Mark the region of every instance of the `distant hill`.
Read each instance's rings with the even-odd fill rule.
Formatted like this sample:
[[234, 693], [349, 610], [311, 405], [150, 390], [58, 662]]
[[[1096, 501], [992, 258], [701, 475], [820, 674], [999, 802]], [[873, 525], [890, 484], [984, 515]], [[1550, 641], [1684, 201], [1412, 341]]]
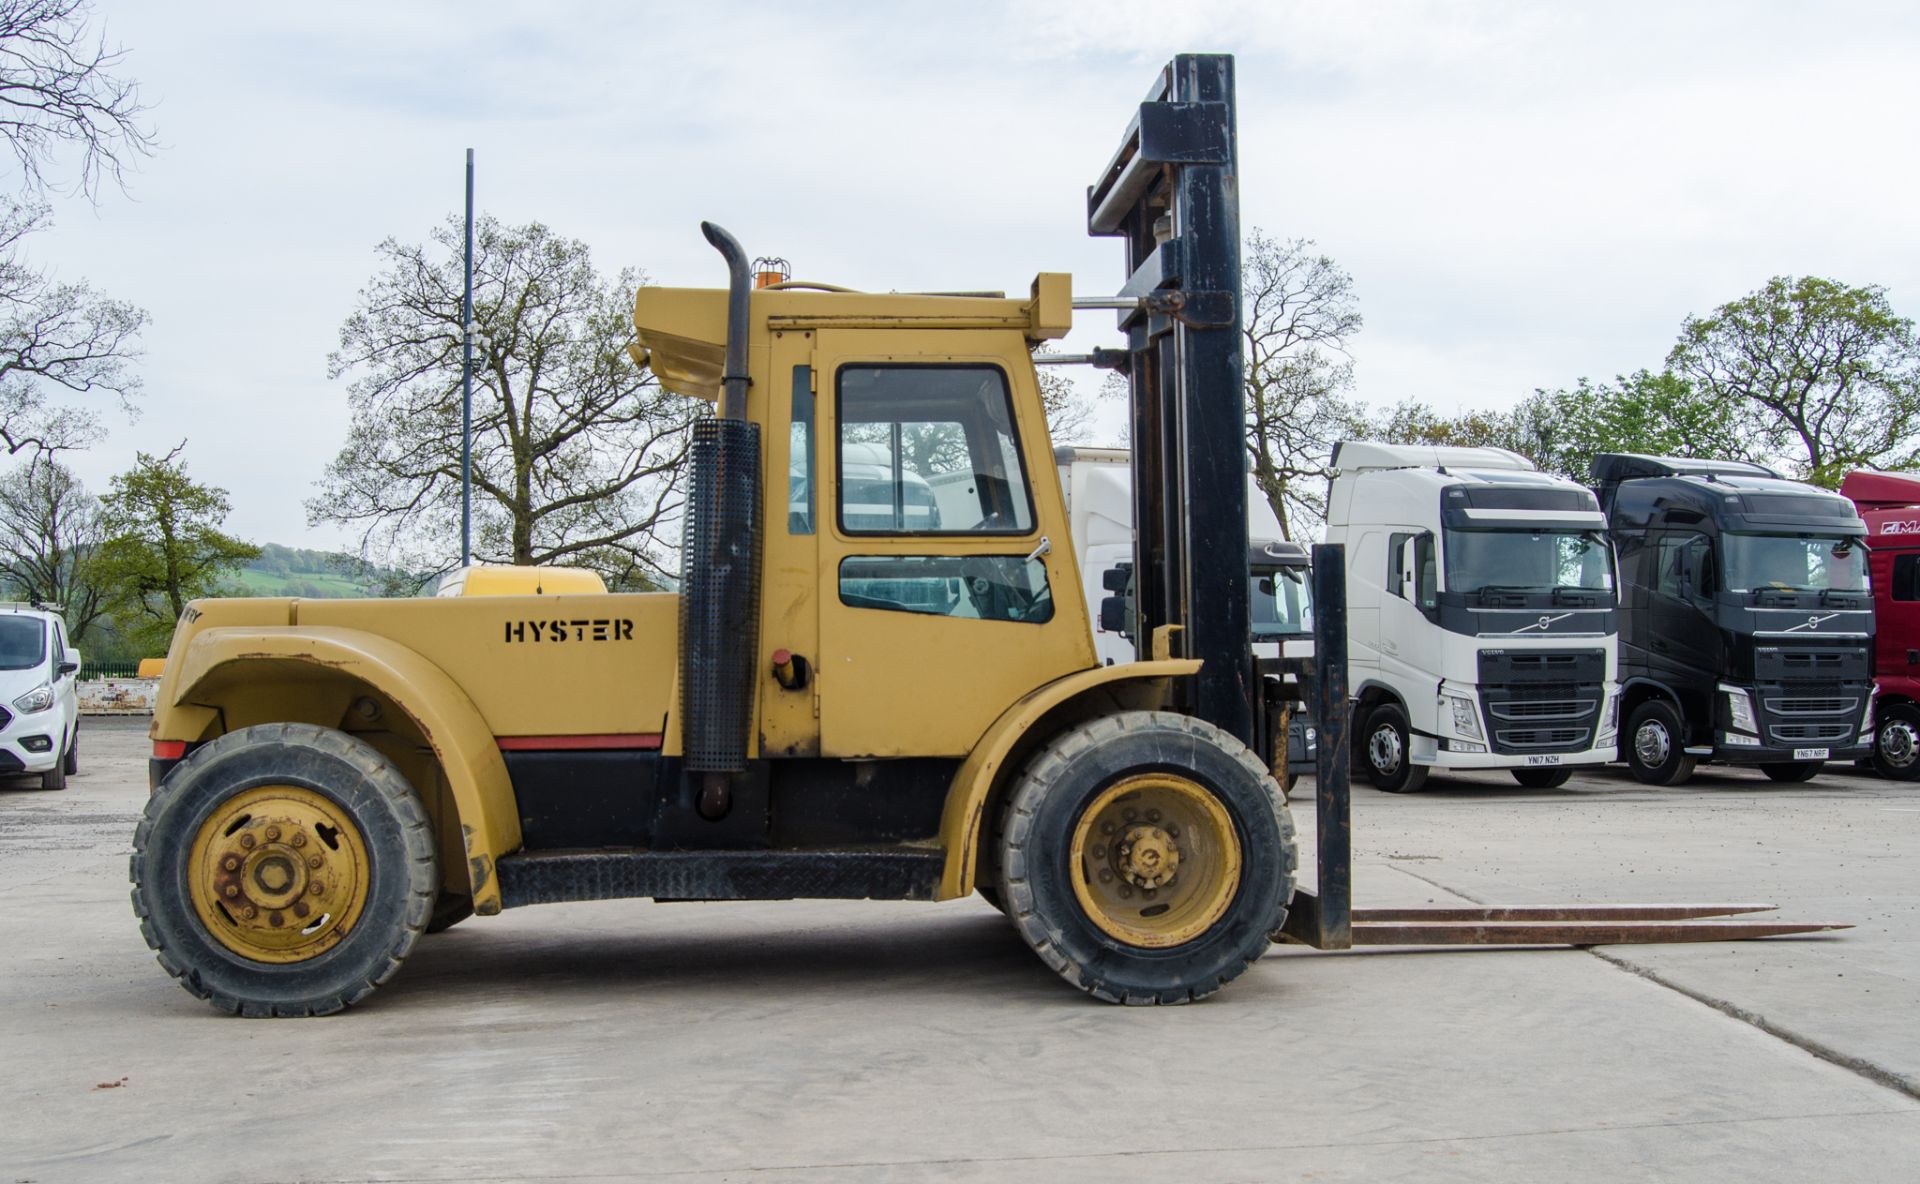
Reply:
[[380, 595], [380, 572], [360, 572], [353, 558], [343, 554], [288, 547], [267, 542], [261, 545], [261, 555], [241, 569], [229, 574], [240, 595], [268, 597], [344, 598]]

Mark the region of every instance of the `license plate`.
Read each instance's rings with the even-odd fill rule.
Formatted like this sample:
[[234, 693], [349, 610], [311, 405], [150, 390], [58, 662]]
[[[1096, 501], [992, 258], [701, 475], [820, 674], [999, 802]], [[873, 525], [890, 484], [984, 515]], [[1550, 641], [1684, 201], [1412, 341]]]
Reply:
[[1829, 758], [1829, 748], [1825, 747], [1815, 748], [1796, 748], [1793, 755], [1795, 760], [1825, 760]]
[[1526, 757], [1527, 765], [1546, 766], [1556, 766], [1560, 764], [1562, 758], [1557, 755], [1530, 755]]

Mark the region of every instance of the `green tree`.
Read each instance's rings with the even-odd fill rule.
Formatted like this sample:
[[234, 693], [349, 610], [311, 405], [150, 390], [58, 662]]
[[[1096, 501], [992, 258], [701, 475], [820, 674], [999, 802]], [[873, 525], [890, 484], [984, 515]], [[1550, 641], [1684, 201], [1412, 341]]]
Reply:
[[1347, 344], [1363, 325], [1351, 276], [1328, 255], [1315, 253], [1311, 240], [1277, 241], [1255, 228], [1243, 246], [1243, 322], [1249, 450], [1253, 475], [1287, 538], [1297, 538], [1324, 518], [1330, 453], [1338, 440], [1366, 434], [1367, 423], [1363, 406], [1352, 397], [1353, 367]]
[[1833, 488], [1850, 468], [1909, 469], [1920, 465], [1920, 346], [1911, 320], [1894, 313], [1882, 287], [1856, 287], [1817, 277], [1776, 277], [1759, 289], [1700, 318], [1688, 317], [1667, 360], [1668, 367], [1710, 399], [1733, 407], [1770, 454], [1783, 458], [1806, 480]]
[[230, 507], [226, 490], [192, 481], [180, 456], [184, 442], [162, 457], [139, 452], [134, 468], [113, 478], [111, 490], [103, 500], [107, 536], [99, 549], [94, 578], [110, 590], [112, 616], [120, 632], [146, 653], [162, 652], [188, 601], [221, 593], [224, 573], [259, 556], [259, 548], [221, 531]]
[[[475, 558], [518, 564], [572, 563], [595, 567], [616, 586], [643, 585], [670, 567], [691, 421], [705, 410], [699, 401], [667, 393], [630, 359], [632, 294], [644, 277], [629, 269], [608, 282], [593, 266], [587, 246], [537, 223], [514, 227], [485, 216], [475, 225], [474, 318], [479, 328], [474, 378], [472, 478]], [[458, 563], [461, 504], [462, 226], [450, 218], [424, 246], [388, 239], [377, 248], [382, 264], [340, 330], [340, 347], [328, 360], [332, 378], [350, 378], [351, 429], [308, 505], [310, 520], [347, 525], [360, 531], [362, 558], [376, 553], [407, 571], [435, 574]]]
[[0, 576], [18, 599], [59, 607], [75, 644], [84, 640], [107, 609], [107, 589], [96, 576], [97, 554], [104, 530], [101, 505], [72, 472], [48, 455], [37, 455], [0, 478]]

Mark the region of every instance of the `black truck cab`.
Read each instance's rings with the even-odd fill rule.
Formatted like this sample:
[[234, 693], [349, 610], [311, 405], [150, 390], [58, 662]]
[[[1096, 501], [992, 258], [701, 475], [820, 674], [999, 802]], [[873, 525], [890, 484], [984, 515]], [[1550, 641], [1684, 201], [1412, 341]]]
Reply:
[[1863, 523], [1851, 502], [1829, 491], [1785, 479], [1768, 467], [1741, 462], [1601, 454], [1592, 463], [1595, 486], [1618, 555], [1623, 595], [1620, 609], [1621, 757], [1643, 783], [1670, 785], [1686, 779], [1699, 759], [1760, 766], [1775, 781], [1804, 781], [1829, 761], [1863, 757], [1871, 750], [1873, 613]]

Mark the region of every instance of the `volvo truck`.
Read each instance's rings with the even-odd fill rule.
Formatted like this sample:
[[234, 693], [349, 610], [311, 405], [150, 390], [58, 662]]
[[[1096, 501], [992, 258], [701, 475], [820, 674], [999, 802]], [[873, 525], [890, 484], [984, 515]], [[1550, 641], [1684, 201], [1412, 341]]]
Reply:
[[1796, 782], [1814, 777], [1828, 760], [1864, 758], [1871, 749], [1873, 611], [1864, 525], [1853, 504], [1838, 494], [1786, 479], [1768, 467], [1744, 462], [1601, 453], [1593, 459], [1592, 476], [1618, 555], [1625, 594], [1621, 612], [1622, 736], [1620, 757], [1644, 784], [1671, 785], [1686, 781], [1701, 760], [1759, 767], [1773, 781]]
[[1344, 441], [1333, 452], [1326, 540], [1346, 546], [1350, 677], [1355, 703], [1356, 762], [1375, 786], [1394, 793], [1418, 790], [1435, 769], [1507, 769], [1522, 786], [1548, 789], [1565, 783], [1575, 766], [1610, 762], [1616, 750], [1616, 582], [1605, 519], [1591, 490], [1539, 471], [1523, 457], [1507, 450]]
[[1876, 691], [1871, 766], [1883, 777], [1898, 780], [1920, 779], [1920, 479], [1910, 475], [1864, 471], [1847, 474], [1839, 491], [1854, 504], [1868, 531], [1868, 559], [1874, 614], [1873, 676]]

